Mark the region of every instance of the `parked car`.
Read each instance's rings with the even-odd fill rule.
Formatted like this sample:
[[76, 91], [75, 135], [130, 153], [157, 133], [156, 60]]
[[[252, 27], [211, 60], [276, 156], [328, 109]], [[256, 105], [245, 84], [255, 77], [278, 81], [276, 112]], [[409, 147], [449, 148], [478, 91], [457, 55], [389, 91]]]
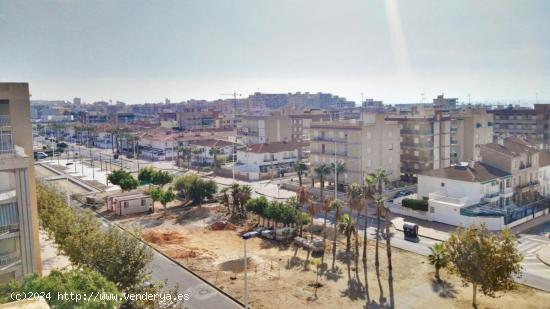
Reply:
[[35, 155], [35, 159], [37, 159], [38, 160], [47, 158], [49, 156], [44, 152], [36, 152]]
[[398, 198], [406, 196], [413, 194], [414, 194], [414, 192], [409, 190], [403, 190], [398, 192], [394, 195], [393, 199]]

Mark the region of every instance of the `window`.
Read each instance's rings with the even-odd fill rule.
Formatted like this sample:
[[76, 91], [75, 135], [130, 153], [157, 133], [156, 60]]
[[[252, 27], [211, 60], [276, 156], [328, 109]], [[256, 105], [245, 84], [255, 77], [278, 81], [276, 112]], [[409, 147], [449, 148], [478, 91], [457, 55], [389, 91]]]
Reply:
[[443, 181], [441, 184], [441, 187], [445, 187], [445, 183]]
[[322, 144], [321, 147], [321, 153], [324, 154], [325, 154], [325, 144]]
[[393, 143], [392, 143], [388, 145], [388, 150], [391, 150], [389, 151], [393, 150]]
[[130, 202], [126, 201], [124, 203], [124, 208], [128, 208], [129, 207], [129, 203]]
[[145, 206], [146, 204], [146, 199], [141, 199], [141, 206]]

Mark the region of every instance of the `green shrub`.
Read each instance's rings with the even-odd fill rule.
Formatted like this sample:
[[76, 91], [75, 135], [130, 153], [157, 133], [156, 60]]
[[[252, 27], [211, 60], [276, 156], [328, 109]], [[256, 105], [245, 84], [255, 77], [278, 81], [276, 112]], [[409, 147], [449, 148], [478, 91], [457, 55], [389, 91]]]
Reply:
[[406, 198], [402, 200], [402, 206], [408, 208], [415, 210], [424, 211], [428, 211], [428, 201], [423, 199], [422, 200], [412, 199], [411, 199]]

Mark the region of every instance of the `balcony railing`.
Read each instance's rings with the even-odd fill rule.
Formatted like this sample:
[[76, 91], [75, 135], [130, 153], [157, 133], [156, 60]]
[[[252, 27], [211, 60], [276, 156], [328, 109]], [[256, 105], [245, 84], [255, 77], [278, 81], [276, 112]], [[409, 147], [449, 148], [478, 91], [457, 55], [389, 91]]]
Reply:
[[485, 194], [485, 196], [484, 197], [488, 199], [494, 198], [499, 196], [500, 192], [494, 192], [490, 193]]
[[0, 226], [0, 235], [2, 235], [12, 233], [19, 231], [19, 224], [10, 224], [8, 225], [4, 225]]
[[420, 135], [434, 135], [434, 132], [430, 130], [424, 130], [406, 129], [401, 129], [400, 132], [402, 134]]
[[19, 254], [17, 253], [10, 253], [8, 254], [0, 255], [0, 267], [4, 267], [14, 263], [21, 260], [21, 258]]

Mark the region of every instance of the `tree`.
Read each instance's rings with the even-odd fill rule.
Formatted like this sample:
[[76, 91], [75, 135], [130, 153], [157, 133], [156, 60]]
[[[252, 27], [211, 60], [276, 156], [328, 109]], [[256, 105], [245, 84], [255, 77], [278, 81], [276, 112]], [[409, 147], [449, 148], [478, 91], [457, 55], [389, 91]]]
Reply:
[[314, 168], [314, 172], [315, 172], [320, 181], [320, 196], [319, 200], [321, 204], [323, 201], [323, 197], [325, 182], [325, 177], [330, 174], [330, 167], [329, 165], [325, 163], [321, 163], [321, 164]]
[[[119, 308], [120, 302], [118, 299], [122, 298], [115, 284], [109, 281], [98, 272], [85, 268], [77, 268], [72, 270], [62, 272], [54, 269], [48, 276], [42, 277], [34, 273], [24, 278], [22, 282], [13, 281], [6, 285], [0, 286], [0, 303], [4, 303], [14, 301], [8, 296], [12, 293], [43, 293], [45, 301], [53, 308], [67, 309], [72, 308], [94, 309], [105, 308]], [[81, 300], [80, 302], [75, 299], [58, 297], [58, 294], [64, 294], [67, 292], [82, 295], [97, 295], [101, 293], [117, 296], [106, 300], [99, 297], [91, 297], [87, 301]]]
[[431, 253], [428, 257], [429, 263], [435, 267], [435, 276], [438, 281], [440, 281], [440, 269], [446, 267], [448, 263], [448, 259], [447, 254], [445, 250], [444, 243], [437, 243], [430, 247]]
[[351, 236], [354, 235], [356, 224], [353, 219], [348, 215], [350, 214], [344, 214], [340, 222], [339, 227], [339, 231], [345, 235], [346, 237], [346, 255], [348, 255], [349, 256], [351, 248]]
[[145, 167], [140, 169], [138, 175], [138, 180], [143, 184], [151, 184], [153, 181], [153, 176], [155, 173], [155, 171], [153, 167], [151, 166], [147, 166]]
[[515, 288], [515, 283], [514, 278], [521, 273], [521, 264], [522, 257], [519, 253], [516, 246], [516, 238], [508, 228], [495, 235], [489, 232], [484, 224], [481, 225], [471, 225], [468, 229], [459, 228], [451, 234], [445, 244], [445, 248], [451, 265], [451, 271], [459, 275], [465, 286], [472, 283], [473, 293], [472, 305], [476, 307], [476, 295], [479, 288], [483, 294], [494, 298], [497, 291], [506, 291]]
[[265, 220], [266, 210], [269, 205], [269, 202], [266, 197], [262, 196], [261, 197], [249, 199], [245, 204], [245, 206], [246, 210], [255, 214], [259, 216]]
[[368, 217], [368, 205], [369, 201], [373, 201], [374, 200], [373, 196], [374, 188], [374, 178], [369, 175], [364, 178], [365, 183], [365, 187], [364, 189], [363, 196], [366, 201], [366, 209], [367, 215], [366, 213], [364, 223], [363, 246], [362, 259], [364, 263], [365, 262], [367, 261], [367, 239]]
[[346, 168], [345, 163], [340, 161], [336, 161], [336, 162], [331, 163], [330, 167], [331, 171], [335, 174], [335, 186], [338, 187], [338, 182], [339, 178], [342, 173], [346, 172]]
[[139, 184], [137, 181], [130, 173], [123, 170], [115, 170], [110, 173], [107, 178], [112, 184], [117, 185], [121, 187], [122, 191], [129, 191], [137, 188]]
[[[299, 203], [300, 207], [300, 212], [301, 212], [308, 207], [311, 207], [309, 206], [310, 204], [309, 195], [305, 188], [304, 187], [300, 187], [297, 193], [297, 202]], [[303, 224], [303, 220], [299, 220], [299, 236], [302, 237]]]
[[168, 203], [174, 200], [176, 196], [175, 196], [174, 192], [170, 189], [169, 189], [165, 191], [160, 191], [163, 193], [161, 193], [159, 201], [160, 201], [165, 211], [166, 211], [166, 207]]
[[161, 187], [171, 182], [173, 177], [166, 171], [159, 170], [155, 170], [152, 177], [152, 183]]
[[186, 188], [185, 176], [177, 176], [179, 177], [175, 177], [172, 182], [172, 188], [178, 192], [178, 195], [183, 196]]
[[374, 201], [376, 205], [377, 213], [377, 223], [375, 244], [375, 264], [378, 268], [379, 262], [379, 241], [380, 237], [381, 221], [380, 215], [381, 209], [383, 206], [385, 200], [383, 196], [378, 194], [377, 193], [374, 197]]
[[152, 250], [143, 244], [140, 239], [127, 232], [123, 232], [117, 227], [109, 226], [103, 229], [91, 211], [78, 211], [66, 204], [65, 196], [48, 187], [37, 184], [37, 195], [40, 224], [55, 241], [59, 245], [59, 249], [68, 256], [73, 265], [87, 267], [100, 273], [110, 281], [114, 282], [121, 291], [132, 291], [144, 281], [147, 276], [146, 266], [152, 259]]
[[212, 166], [215, 167], [219, 167], [218, 156], [220, 153], [221, 155], [221, 151], [219, 148], [215, 147], [209, 149], [209, 155], [213, 157], [213, 161]]
[[300, 187], [302, 187], [302, 179], [303, 173], [307, 170], [307, 166], [304, 162], [300, 161], [297, 161], [294, 165], [294, 169], [296, 172], [298, 176], [299, 184]]
[[155, 187], [151, 189], [148, 192], [151, 197], [153, 201], [153, 212], [155, 208], [155, 202], [160, 201], [163, 193], [163, 191], [162, 189], [158, 187]]
[[337, 225], [340, 218], [340, 211], [342, 207], [343, 206], [341, 201], [339, 200], [333, 200], [330, 204], [330, 206], [329, 206], [331, 210], [335, 211], [334, 224], [334, 235], [333, 242], [332, 255], [333, 253], [332, 269], [334, 270], [335, 265], [336, 253], [336, 247], [338, 231]]
[[390, 232], [391, 218], [391, 211], [388, 204], [387, 208], [385, 205], [385, 198], [382, 203], [382, 207], [384, 207], [385, 213], [385, 224], [386, 244], [387, 260], [387, 266], [390, 273], [392, 270], [391, 247], [391, 236]]

